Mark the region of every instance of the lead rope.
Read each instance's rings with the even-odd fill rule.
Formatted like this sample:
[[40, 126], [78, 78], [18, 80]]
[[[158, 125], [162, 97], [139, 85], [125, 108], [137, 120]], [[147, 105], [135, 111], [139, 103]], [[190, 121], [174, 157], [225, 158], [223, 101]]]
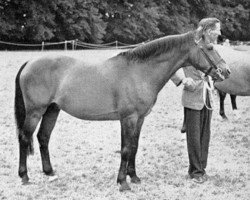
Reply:
[[[210, 76], [208, 77], [208, 81], [206, 80], [204, 80], [203, 96], [203, 100], [204, 104], [208, 110], [213, 110], [214, 98], [213, 94], [214, 86]], [[210, 105], [211, 107], [208, 106], [206, 102], [207, 92], [208, 91], [209, 98], [210, 102]]]

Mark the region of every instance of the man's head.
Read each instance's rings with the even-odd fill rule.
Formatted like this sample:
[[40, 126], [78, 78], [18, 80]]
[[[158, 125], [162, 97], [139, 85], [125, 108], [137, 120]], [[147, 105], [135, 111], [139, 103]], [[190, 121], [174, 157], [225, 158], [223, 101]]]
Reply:
[[204, 18], [199, 22], [197, 30], [198, 31], [198, 35], [202, 37], [207, 43], [217, 43], [217, 39], [220, 34], [221, 36], [221, 27], [220, 20], [216, 18]]

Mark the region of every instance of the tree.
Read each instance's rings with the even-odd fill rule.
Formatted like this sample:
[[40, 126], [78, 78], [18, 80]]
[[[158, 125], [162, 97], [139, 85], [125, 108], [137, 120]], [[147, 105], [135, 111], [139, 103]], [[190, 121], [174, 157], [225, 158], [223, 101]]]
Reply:
[[207, 10], [207, 16], [214, 16], [221, 20], [222, 24], [222, 33], [225, 37], [230, 39], [231, 40], [250, 40], [250, 26], [249, 28], [250, 20], [250, 2], [246, 0], [237, 0], [229, 1], [225, 0], [221, 0], [219, 1], [212, 1], [212, 2]]
[[97, 5], [102, 3], [101, 0], [67, 0], [69, 1], [64, 0], [60, 0], [57, 4], [57, 8], [55, 11], [56, 15], [55, 22], [57, 24], [56, 29], [56, 39], [62, 40], [79, 39], [83, 41], [95, 43], [101, 43], [104, 36], [106, 32], [106, 23], [102, 20], [102, 16], [99, 12], [98, 6]]
[[107, 42], [110, 41], [118, 40], [125, 43], [132, 43], [136, 42], [136, 43], [152, 39], [156, 37], [161, 34], [161, 33], [158, 27], [158, 22], [159, 18], [158, 9], [155, 3], [149, 0], [127, 1], [129, 0], [107, 0], [108, 5], [103, 12], [104, 17], [104, 21], [108, 23], [106, 31], [105, 39]]
[[19, 0], [4, 0], [0, 5], [0, 9], [1, 13], [0, 22], [3, 28], [0, 33], [0, 36], [6, 40], [32, 42], [51, 41], [78, 39], [90, 42], [100, 43], [105, 33], [106, 23], [102, 22], [100, 11], [96, 8], [96, 4], [100, 3], [100, 0], [93, 1], [89, 0], [25, 0], [27, 1]]
[[116, 40], [126, 43], [137, 43], [149, 40], [165, 35], [183, 33], [195, 29], [201, 18], [208, 17], [216, 17], [222, 21], [222, 33], [231, 40], [250, 40], [250, 0], [189, 0], [142, 0], [0, 0], [0, 39], [5, 41], [33, 43], [39, 43], [43, 41], [57, 41], [78, 39], [87, 42], [93, 43], [112, 42]]
[[159, 5], [160, 11], [159, 28], [165, 35], [174, 34], [178, 34], [186, 32], [194, 29], [194, 25], [191, 21], [191, 17], [190, 12], [191, 11], [189, 3], [185, 0], [176, 1], [174, 0], [170, 0], [166, 1], [164, 0], [156, 0], [158, 7]]

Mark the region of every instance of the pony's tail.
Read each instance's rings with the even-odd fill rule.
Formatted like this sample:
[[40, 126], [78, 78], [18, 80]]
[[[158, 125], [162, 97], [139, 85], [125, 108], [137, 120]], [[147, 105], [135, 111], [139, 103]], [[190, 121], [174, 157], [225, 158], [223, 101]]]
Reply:
[[[20, 85], [20, 75], [25, 66], [26, 66], [27, 62], [22, 65], [17, 74], [15, 81], [15, 98], [14, 105], [15, 113], [15, 117], [17, 129], [17, 134], [20, 144], [20, 140], [25, 138], [27, 141], [27, 137], [24, 135], [23, 128], [25, 120], [26, 114], [25, 106], [23, 96]], [[27, 155], [34, 154], [33, 142], [33, 138], [31, 137], [28, 142], [28, 148]]]

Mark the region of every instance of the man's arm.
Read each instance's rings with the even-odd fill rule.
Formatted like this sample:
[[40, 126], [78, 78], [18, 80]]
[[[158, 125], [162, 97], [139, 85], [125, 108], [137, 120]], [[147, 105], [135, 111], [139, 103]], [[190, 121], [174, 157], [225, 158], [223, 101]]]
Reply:
[[178, 70], [171, 78], [172, 82], [178, 87], [181, 83], [185, 86], [184, 88], [188, 90], [193, 91], [195, 90], [196, 84], [194, 80], [190, 77], [186, 77], [183, 69], [182, 68]]
[[182, 81], [185, 77], [185, 75], [183, 69], [182, 68], [177, 71], [176, 72], [171, 78], [171, 81], [178, 87], [182, 82]]

